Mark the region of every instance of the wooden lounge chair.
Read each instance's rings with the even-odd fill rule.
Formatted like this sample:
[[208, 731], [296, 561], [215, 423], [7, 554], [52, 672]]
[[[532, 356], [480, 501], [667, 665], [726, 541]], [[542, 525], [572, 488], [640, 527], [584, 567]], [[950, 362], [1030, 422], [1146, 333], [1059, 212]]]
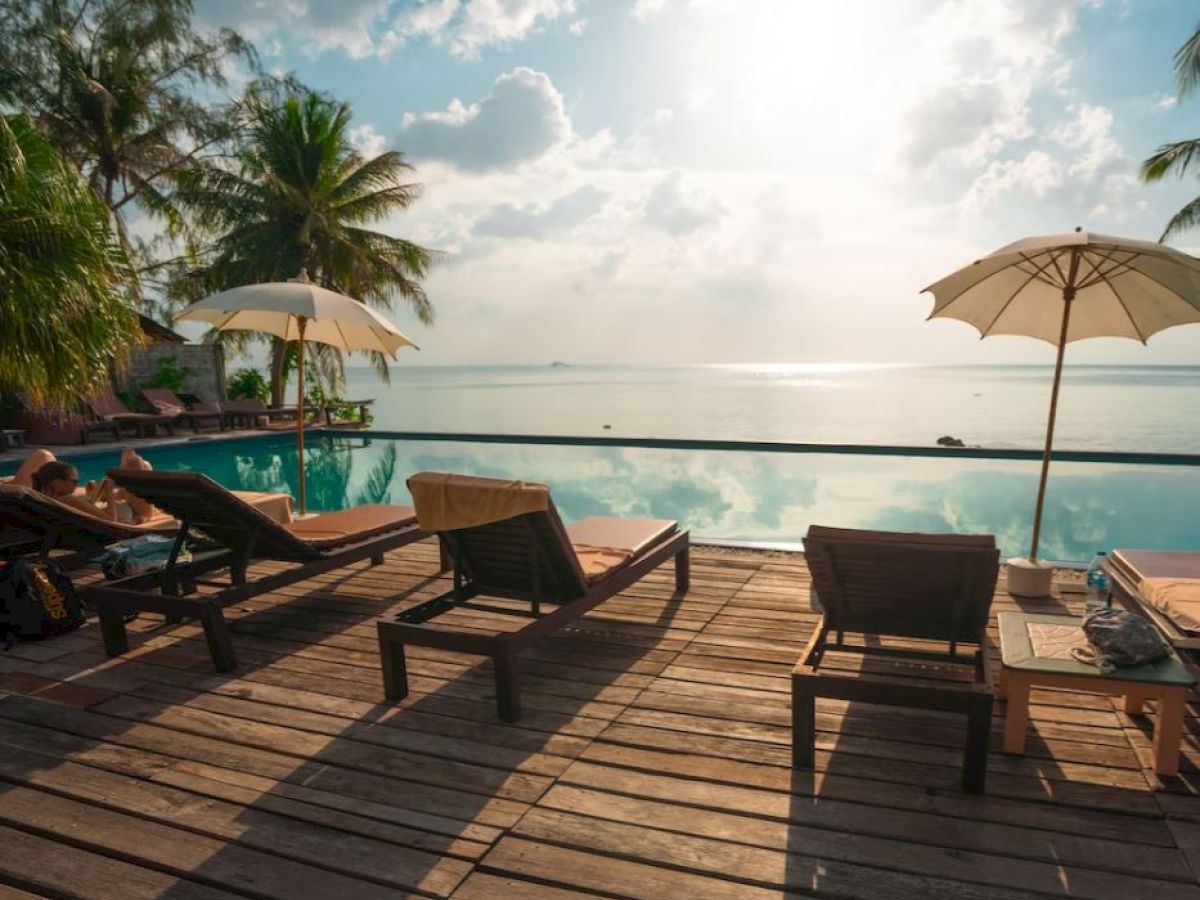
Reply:
[[1193, 671], [1200, 675], [1200, 552], [1132, 550], [1114, 550], [1106, 567], [1109, 575], [1111, 592], [1121, 605], [1152, 620]]
[[[805, 556], [823, 615], [793, 671], [793, 765], [798, 768], [812, 768], [815, 754], [815, 699], [819, 697], [967, 713], [968, 720], [962, 781], [964, 791], [983, 792], [994, 690], [988, 664], [986, 628], [998, 573], [999, 554], [992, 536], [904, 534], [831, 528], [813, 525], [805, 537]], [[964, 657], [957, 652], [959, 643], [974, 644], [974, 652]], [[823, 668], [827, 652], [840, 655], [837, 665]], [[846, 642], [846, 632], [864, 636], [863, 642]], [[859, 659], [844, 663], [840, 654], [859, 654]], [[947, 651], [935, 652], [940, 643], [948, 644]]]
[[212, 424], [224, 431], [226, 423], [226, 415], [219, 404], [209, 401], [198, 401], [188, 405], [170, 389], [162, 388], [146, 388], [141, 392], [146, 401], [160, 414], [174, 417], [177, 421], [190, 425], [195, 433], [199, 433], [204, 424]]
[[[138, 435], [144, 437], [153, 436], [160, 425], [166, 427], [170, 434], [174, 434], [174, 426], [177, 420], [177, 415], [160, 413], [152, 414], [132, 412], [113, 392], [109, 391], [98, 394], [86, 399], [85, 404], [98, 421], [117, 426], [118, 432], [121, 427], [133, 427]], [[86, 443], [87, 431], [83, 437]]]
[[0, 484], [0, 558], [33, 553], [47, 555], [56, 550], [65, 550], [73, 553], [62, 562], [69, 568], [85, 563], [98, 552], [115, 542], [148, 534], [175, 534], [177, 527], [174, 522], [162, 526], [125, 524], [102, 519], [65, 504], [30, 488], [12, 484]]
[[[179, 519], [180, 526], [171, 559], [163, 571], [88, 586], [82, 594], [98, 609], [108, 655], [120, 655], [129, 649], [122, 614], [126, 610], [156, 611], [170, 618], [191, 617], [200, 619], [217, 672], [233, 670], [236, 659], [222, 609], [234, 603], [366, 559], [381, 565], [384, 553], [429, 536], [418, 528], [414, 511], [409, 507], [371, 505], [327, 513], [283, 526], [200, 473], [111, 469], [108, 474], [119, 485]], [[191, 563], [178, 564], [176, 557], [194, 528], [218, 549], [195, 554]], [[248, 582], [248, 566], [256, 560], [276, 560], [297, 565]], [[228, 580], [212, 581], [210, 574], [228, 568]], [[204, 595], [196, 592], [198, 584], [206, 588]]]
[[295, 422], [298, 412], [297, 407], [269, 407], [260, 400], [252, 398], [227, 400], [222, 405], [230, 424], [235, 424], [244, 427], [256, 427], [259, 420], [264, 420], [268, 423], [282, 420]]
[[[385, 691], [390, 700], [402, 699], [408, 692], [404, 645], [411, 644], [492, 657], [499, 716], [506, 723], [518, 720], [520, 713], [518, 653], [631, 585], [663, 563], [674, 558], [676, 591], [685, 592], [689, 584], [689, 534], [672, 521], [589, 517], [564, 528], [545, 485], [423, 471], [407, 480], [423, 530], [436, 532], [453, 566], [453, 590], [377, 623]], [[465, 629], [433, 622], [437, 617], [464, 607], [513, 615], [518, 609], [471, 602], [481, 596], [528, 601], [531, 621], [516, 630], [485, 634], [477, 623]]]

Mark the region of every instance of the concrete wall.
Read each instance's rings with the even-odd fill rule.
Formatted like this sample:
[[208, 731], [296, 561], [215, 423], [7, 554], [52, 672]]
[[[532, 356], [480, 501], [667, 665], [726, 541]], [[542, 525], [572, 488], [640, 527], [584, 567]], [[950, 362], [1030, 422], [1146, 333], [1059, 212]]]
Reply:
[[135, 349], [131, 357], [130, 364], [120, 380], [121, 389], [136, 392], [147, 385], [156, 373], [159, 358], [174, 356], [182, 367], [188, 370], [183, 391], [197, 395], [206, 400], [220, 400], [225, 398], [225, 369], [223, 351], [219, 345], [201, 344], [152, 343]]

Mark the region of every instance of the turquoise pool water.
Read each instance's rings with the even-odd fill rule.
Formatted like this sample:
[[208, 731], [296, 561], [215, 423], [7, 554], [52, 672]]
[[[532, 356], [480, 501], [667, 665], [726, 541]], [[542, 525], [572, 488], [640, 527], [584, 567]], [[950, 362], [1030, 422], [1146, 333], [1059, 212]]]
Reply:
[[[309, 506], [315, 510], [332, 510], [366, 503], [411, 501], [403, 480], [413, 472], [429, 469], [548, 482], [564, 519], [603, 515], [670, 517], [689, 525], [696, 536], [739, 541], [798, 542], [810, 523], [890, 529], [995, 533], [1006, 555], [1027, 551], [1038, 468], [1037, 462], [802, 453], [774, 453], [473, 443], [372, 437], [361, 434], [311, 436], [307, 457]], [[1200, 467], [1056, 462], [1050, 472], [1041, 556], [1082, 562], [1098, 550], [1120, 546], [1200, 550]], [[142, 450], [156, 468], [201, 471], [230, 488], [296, 493], [296, 455], [293, 436], [282, 434], [245, 439], [199, 441]], [[83, 479], [99, 477], [117, 461], [115, 452], [75, 458]]]

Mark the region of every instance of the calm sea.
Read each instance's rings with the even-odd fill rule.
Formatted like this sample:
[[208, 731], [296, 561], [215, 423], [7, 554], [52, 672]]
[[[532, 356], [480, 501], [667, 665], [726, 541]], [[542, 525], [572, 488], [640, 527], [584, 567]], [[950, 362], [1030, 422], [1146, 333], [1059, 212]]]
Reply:
[[[391, 384], [383, 385], [369, 369], [348, 370], [349, 396], [376, 399], [374, 428], [503, 433], [928, 445], [944, 434], [963, 439], [969, 446], [1041, 448], [1053, 370], [1047, 366], [978, 366], [944, 367], [831, 364], [748, 364], [668, 367], [587, 366], [421, 367], [394, 365]], [[1078, 366], [1065, 369], [1054, 445], [1063, 449], [1200, 452], [1200, 366]]]

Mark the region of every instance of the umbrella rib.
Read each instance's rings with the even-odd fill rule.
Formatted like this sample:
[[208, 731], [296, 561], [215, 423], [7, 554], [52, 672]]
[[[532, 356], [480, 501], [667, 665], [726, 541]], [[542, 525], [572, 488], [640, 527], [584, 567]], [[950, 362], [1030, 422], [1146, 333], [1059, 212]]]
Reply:
[[1129, 320], [1130, 324], [1137, 335], [1140, 342], [1146, 345], [1148, 338], [1142, 332], [1135, 320], [1131, 311], [1116, 288], [1109, 280], [1105, 274], [1098, 275], [1099, 281], [1091, 283], [1094, 285], [1102, 282], [1106, 284], [1116, 298], [1119, 305]]
[[[1103, 280], [1105, 273], [1101, 271], [1102, 265], [1106, 262], [1113, 260], [1113, 256], [1119, 248], [1112, 247], [1103, 255], [1097, 254], [1094, 260], [1090, 254], [1084, 253], [1084, 258], [1090, 267], [1089, 273], [1080, 278], [1076, 286], [1078, 290], [1100, 283], [1089, 279], [1094, 277]], [[1113, 268], [1114, 270], [1124, 266], [1128, 266], [1129, 260], [1117, 261]], [[1131, 258], [1136, 258], [1136, 254]]]
[[[1015, 294], [1021, 292], [1030, 281], [1037, 279], [1053, 287], [1058, 287], [1052, 282], [1038, 277], [1046, 267], [1041, 267], [1028, 256], [1021, 254], [1022, 260], [1029, 263], [1035, 267], [1035, 271], [1031, 273], [1024, 269], [1017, 263], [1007, 265], [989, 274], [962, 291], [942, 307], [941, 313], [945, 314], [948, 309], [962, 298], [967, 292], [976, 288], [988, 280], [1013, 268], [1028, 275], [1028, 279], [1018, 287], [1015, 293], [1005, 304], [1005, 309], [1015, 298]], [[927, 319], [931, 319], [935, 316], [931, 313]], [[1004, 314], [1002, 309], [1000, 314]], [[999, 319], [999, 313], [996, 318]]]
[[987, 326], [986, 329], [981, 329], [981, 336], [986, 336], [990, 330], [1007, 310], [1019, 295], [1031, 281], [1035, 279], [1036, 275], [1030, 275], [1029, 278], [1016, 288]]

